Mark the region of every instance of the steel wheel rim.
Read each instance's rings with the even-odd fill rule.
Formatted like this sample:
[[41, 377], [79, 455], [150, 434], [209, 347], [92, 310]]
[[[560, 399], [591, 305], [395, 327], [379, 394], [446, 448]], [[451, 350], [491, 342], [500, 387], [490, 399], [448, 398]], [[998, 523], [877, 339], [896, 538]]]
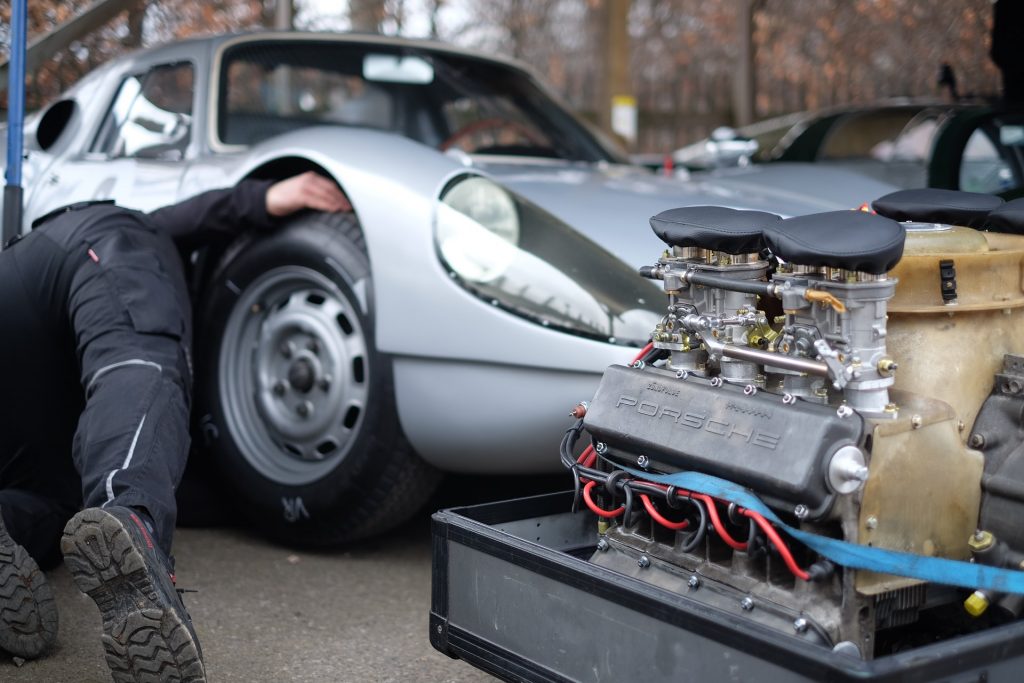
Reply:
[[242, 292], [231, 311], [219, 349], [218, 389], [224, 410], [226, 426], [244, 458], [265, 477], [286, 485], [306, 485], [328, 474], [348, 455], [360, 431], [367, 408], [370, 384], [367, 340], [354, 303], [327, 276], [304, 266], [286, 266], [263, 273]]

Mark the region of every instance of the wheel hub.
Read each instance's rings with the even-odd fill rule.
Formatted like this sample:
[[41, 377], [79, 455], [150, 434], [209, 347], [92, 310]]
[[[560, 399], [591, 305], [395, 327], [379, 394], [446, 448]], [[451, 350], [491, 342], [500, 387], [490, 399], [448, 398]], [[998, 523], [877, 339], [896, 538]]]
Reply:
[[287, 379], [292, 388], [301, 393], [308, 393], [313, 387], [317, 380], [316, 373], [312, 363], [308, 360], [304, 358], [293, 362], [288, 370], [288, 375]]
[[315, 479], [342, 459], [357, 435], [369, 396], [367, 342], [354, 306], [331, 281], [316, 271], [295, 266], [269, 272], [250, 285], [234, 308], [223, 342], [221, 387], [234, 387], [229, 417], [235, 437], [248, 444], [244, 451], [258, 469], [276, 480], [297, 483]]

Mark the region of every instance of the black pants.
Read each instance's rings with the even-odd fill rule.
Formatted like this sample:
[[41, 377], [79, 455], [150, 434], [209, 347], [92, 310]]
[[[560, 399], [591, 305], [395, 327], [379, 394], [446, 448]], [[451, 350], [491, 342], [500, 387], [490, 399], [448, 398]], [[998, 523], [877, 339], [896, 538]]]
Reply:
[[157, 540], [168, 553], [176, 515], [174, 491], [181, 478], [189, 447], [188, 418], [191, 390], [191, 316], [181, 265], [172, 242], [150, 224], [144, 215], [110, 206], [94, 206], [58, 215], [0, 254], [0, 509], [11, 536], [45, 566], [57, 560], [60, 534], [66, 521], [80, 507], [119, 505], [145, 508], [155, 522]]

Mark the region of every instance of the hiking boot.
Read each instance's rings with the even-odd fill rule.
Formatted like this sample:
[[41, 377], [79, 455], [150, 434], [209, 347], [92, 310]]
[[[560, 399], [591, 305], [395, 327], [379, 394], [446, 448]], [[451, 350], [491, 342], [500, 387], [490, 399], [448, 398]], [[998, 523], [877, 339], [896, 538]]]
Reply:
[[58, 629], [58, 615], [52, 592], [44, 575], [22, 546], [15, 543], [8, 533], [0, 515], [0, 649], [18, 657], [29, 659], [38, 657], [54, 644]]
[[73, 517], [65, 528], [61, 544], [64, 560], [78, 588], [92, 598], [101, 611], [103, 624], [102, 642], [115, 683], [146, 683], [155, 682], [205, 683], [206, 679], [200, 647], [189, 616], [175, 587], [173, 569], [168, 559], [160, 549], [139, 513], [128, 507], [87, 508]]

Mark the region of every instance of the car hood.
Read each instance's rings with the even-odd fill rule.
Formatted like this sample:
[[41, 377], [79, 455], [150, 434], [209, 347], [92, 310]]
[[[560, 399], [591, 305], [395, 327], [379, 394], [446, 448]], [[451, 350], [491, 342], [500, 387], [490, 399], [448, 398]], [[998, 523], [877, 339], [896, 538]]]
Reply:
[[717, 205], [740, 209], [762, 210], [789, 216], [852, 208], [899, 188], [838, 169], [825, 169], [808, 164], [781, 164], [696, 174], [689, 179], [659, 176], [637, 167], [619, 165], [487, 159], [475, 157], [473, 164], [507, 187], [550, 212], [634, 267], [653, 263], [665, 247], [649, 227], [649, 217], [665, 210], [690, 205]]

